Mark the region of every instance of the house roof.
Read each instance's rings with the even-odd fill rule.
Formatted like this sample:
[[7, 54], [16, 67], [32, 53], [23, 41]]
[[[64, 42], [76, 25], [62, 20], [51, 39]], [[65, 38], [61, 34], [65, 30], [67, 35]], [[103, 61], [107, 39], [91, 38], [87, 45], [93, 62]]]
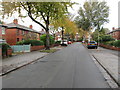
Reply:
[[120, 28], [119, 28], [117, 29], [116, 29], [108, 33], [109, 34], [115, 32], [120, 31]]
[[16, 28], [24, 30], [34, 32], [39, 33], [41, 33], [37, 31], [28, 27], [18, 24], [10, 23], [8, 24], [3, 24], [5, 25], [1, 24], [0, 25], [1, 26], [8, 28]]
[[46, 34], [47, 33], [43, 30], [39, 32], [42, 34]]

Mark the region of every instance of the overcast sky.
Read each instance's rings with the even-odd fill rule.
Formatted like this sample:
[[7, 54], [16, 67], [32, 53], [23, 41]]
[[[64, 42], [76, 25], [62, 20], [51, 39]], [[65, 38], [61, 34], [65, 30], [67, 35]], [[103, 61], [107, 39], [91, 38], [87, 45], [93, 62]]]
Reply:
[[[118, 27], [118, 3], [120, 0], [97, 0], [100, 1], [106, 1], [108, 6], [109, 6], [110, 10], [109, 19], [110, 20], [109, 23], [108, 23], [105, 25], [104, 26], [105, 28], [109, 28], [109, 30], [112, 30], [112, 26], [113, 27], [117, 28], [120, 27], [119, 25]], [[34, 23], [30, 18], [29, 20], [29, 17], [24, 19], [23, 18], [24, 22], [19, 18], [18, 18], [16, 14], [11, 17], [7, 19], [4, 19], [5, 24], [6, 23], [10, 23], [14, 20], [12, 19], [18, 19], [19, 20], [18, 23], [25, 26], [29, 27], [29, 25], [33, 25], [33, 28], [38, 31], [42, 30], [41, 29], [41, 28], [38, 24]], [[75, 5], [74, 4], [73, 9], [69, 9], [69, 10], [72, 14], [76, 15], [79, 8], [79, 7], [83, 5], [83, 4], [86, 0], [71, 0], [74, 1], [78, 3], [79, 3], [79, 5]], [[87, 0], [88, 1], [90, 0]]]

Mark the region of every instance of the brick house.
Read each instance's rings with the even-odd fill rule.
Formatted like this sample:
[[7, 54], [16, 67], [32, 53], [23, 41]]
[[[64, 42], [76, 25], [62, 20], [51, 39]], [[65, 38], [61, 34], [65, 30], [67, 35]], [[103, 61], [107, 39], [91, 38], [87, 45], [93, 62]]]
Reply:
[[28, 39], [35, 40], [40, 40], [40, 32], [36, 31], [33, 29], [32, 30], [32, 25], [29, 26], [29, 28], [25, 26], [21, 25], [18, 24], [18, 20], [16, 18], [15, 20], [14, 18], [13, 23], [8, 24], [4, 25], [6, 24], [3, 25], [3, 24], [0, 25], [2, 30], [1, 29], [2, 33], [2, 38], [4, 41], [5, 39], [7, 43], [11, 45], [16, 45], [17, 42]]
[[108, 33], [110, 35], [117, 40], [120, 40], [120, 28], [115, 29], [114, 27], [112, 31]]

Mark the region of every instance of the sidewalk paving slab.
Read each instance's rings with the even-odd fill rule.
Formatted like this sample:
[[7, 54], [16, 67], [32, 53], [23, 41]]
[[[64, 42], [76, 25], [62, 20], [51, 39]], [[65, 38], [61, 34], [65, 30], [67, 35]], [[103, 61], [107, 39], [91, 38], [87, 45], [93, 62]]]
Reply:
[[97, 52], [92, 52], [93, 56], [101, 63], [112, 76], [118, 83], [118, 73], [120, 73], [120, 72], [117, 71], [119, 71], [118, 68], [118, 56], [115, 55], [107, 52], [102, 52], [98, 50]]

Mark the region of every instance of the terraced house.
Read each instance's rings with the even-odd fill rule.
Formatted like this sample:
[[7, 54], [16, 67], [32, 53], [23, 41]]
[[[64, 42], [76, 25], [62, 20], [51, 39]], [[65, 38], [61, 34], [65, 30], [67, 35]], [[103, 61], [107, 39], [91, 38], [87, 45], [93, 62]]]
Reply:
[[108, 33], [110, 35], [117, 40], [120, 40], [120, 28], [116, 28], [116, 30], [114, 27], [112, 31]]
[[11, 45], [16, 45], [16, 43], [20, 41], [29, 39], [32, 40], [40, 40], [40, 37], [41, 33], [33, 29], [33, 26], [31, 25], [28, 27], [18, 24], [18, 20], [16, 19], [14, 19], [12, 23], [8, 24], [4, 25], [6, 24], [2, 24], [0, 25], [2, 28], [1, 27], [2, 31], [2, 38], [4, 41], [5, 39], [7, 43]]

